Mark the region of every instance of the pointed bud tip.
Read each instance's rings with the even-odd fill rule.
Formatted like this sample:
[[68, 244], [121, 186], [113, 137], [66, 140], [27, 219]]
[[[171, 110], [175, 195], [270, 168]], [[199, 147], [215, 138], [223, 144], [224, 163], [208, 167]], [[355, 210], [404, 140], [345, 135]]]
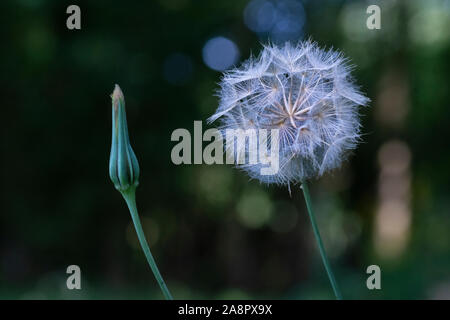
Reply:
[[122, 91], [117, 83], [116, 85], [115, 83], [115, 87], [113, 92], [111, 96], [111, 99], [112, 97], [113, 101], [116, 101], [120, 99], [124, 99], [124, 97]]

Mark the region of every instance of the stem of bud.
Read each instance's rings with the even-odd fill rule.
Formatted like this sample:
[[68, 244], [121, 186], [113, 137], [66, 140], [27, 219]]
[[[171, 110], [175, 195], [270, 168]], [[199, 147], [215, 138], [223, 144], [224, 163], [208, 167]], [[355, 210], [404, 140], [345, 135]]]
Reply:
[[135, 194], [135, 190], [136, 189], [132, 188], [125, 192], [121, 192], [128, 206], [134, 225], [140, 244], [150, 267], [164, 295], [166, 300], [174, 300], [168, 289], [160, 273], [146, 240], [144, 232], [142, 228], [136, 205]]

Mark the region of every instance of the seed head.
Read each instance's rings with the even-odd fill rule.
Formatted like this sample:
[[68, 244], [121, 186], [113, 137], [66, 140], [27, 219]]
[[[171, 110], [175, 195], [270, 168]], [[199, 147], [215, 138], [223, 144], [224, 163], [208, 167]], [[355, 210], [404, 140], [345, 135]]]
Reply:
[[[221, 79], [219, 94], [220, 102], [217, 111], [207, 120], [211, 122], [220, 119], [222, 135], [226, 129], [279, 129], [279, 171], [272, 175], [260, 175], [261, 164], [253, 164], [237, 165], [252, 177], [266, 183], [290, 184], [300, 182], [306, 179], [320, 176], [324, 173], [340, 166], [350, 150], [355, 148], [360, 138], [360, 124], [358, 114], [358, 106], [367, 104], [369, 99], [359, 92], [350, 74], [351, 69], [346, 58], [338, 51], [321, 49], [316, 43], [305, 41], [294, 45], [287, 43], [280, 47], [275, 45], [265, 45], [259, 57], [251, 57], [239, 67], [225, 73]], [[241, 151], [247, 154], [253, 150], [245, 147]]]

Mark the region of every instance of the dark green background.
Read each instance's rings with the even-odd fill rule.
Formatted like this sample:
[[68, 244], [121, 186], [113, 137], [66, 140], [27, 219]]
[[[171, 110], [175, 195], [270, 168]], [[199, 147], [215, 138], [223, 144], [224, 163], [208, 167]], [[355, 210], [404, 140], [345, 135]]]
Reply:
[[[124, 202], [108, 178], [111, 119], [111, 92], [117, 82], [125, 94], [131, 140], [142, 170], [137, 196], [145, 231], [161, 271], [175, 298], [277, 298], [301, 299], [334, 298], [313, 238], [299, 186], [294, 187], [292, 199], [285, 188], [261, 185], [230, 166], [206, 165], [175, 166], [170, 159], [172, 130], [185, 127], [192, 132], [194, 120], [206, 120], [218, 105], [214, 94], [221, 74], [206, 67], [202, 58], [202, 47], [212, 37], [223, 36], [233, 40], [240, 50], [240, 62], [260, 50], [261, 39], [244, 24], [243, 13], [248, 1], [174, 0], [144, 1], [22, 1], [1, 1], [1, 130], [0, 298], [16, 299], [33, 298], [43, 299], [154, 298], [162, 297], [140, 249]], [[362, 1], [310, 1], [303, 1], [306, 15], [303, 38], [311, 37], [321, 45], [341, 49], [356, 66], [354, 74], [362, 89], [372, 101], [369, 107], [362, 109], [363, 142], [343, 168], [311, 183], [313, 200], [322, 234], [344, 297], [354, 299], [431, 298], [450, 298], [450, 200], [448, 195], [450, 154], [449, 72], [450, 68], [450, 6], [448, 1], [375, 1], [382, 9], [382, 30], [368, 30], [365, 25], [367, 4]], [[404, 233], [407, 239], [402, 249], [391, 256], [377, 248], [377, 211], [379, 207], [379, 183], [383, 179], [377, 159], [380, 147], [393, 139], [402, 141], [412, 156], [407, 172], [410, 225]], [[192, 73], [184, 84], [170, 84], [164, 77], [164, 62], [176, 51], [192, 60]], [[82, 271], [82, 291], [68, 291], [65, 286], [67, 265], [78, 264]], [[380, 265], [382, 272], [382, 290], [369, 291], [366, 287], [366, 267], [373, 264]], [[66, 7], [71, 4], [80, 5], [82, 14], [82, 30], [66, 29]]]

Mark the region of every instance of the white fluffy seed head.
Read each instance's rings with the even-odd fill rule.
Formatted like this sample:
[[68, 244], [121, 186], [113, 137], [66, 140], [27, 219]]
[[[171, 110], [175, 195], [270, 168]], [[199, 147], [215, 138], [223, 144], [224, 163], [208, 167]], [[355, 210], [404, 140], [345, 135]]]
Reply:
[[[340, 166], [350, 150], [355, 148], [360, 138], [360, 124], [358, 114], [358, 106], [367, 104], [369, 99], [360, 93], [350, 75], [351, 67], [340, 52], [322, 49], [314, 42], [306, 41], [293, 45], [287, 42], [284, 46], [266, 45], [258, 57], [252, 57], [237, 68], [225, 73], [221, 81], [219, 93], [220, 103], [215, 113], [209, 119], [210, 123], [219, 118], [221, 123], [220, 129], [224, 136], [227, 129], [279, 129], [279, 171], [273, 175], [261, 175], [261, 165], [257, 164], [237, 165], [253, 177], [265, 183], [289, 184], [300, 182], [306, 179], [320, 176], [324, 173]], [[250, 148], [244, 148], [243, 152], [248, 153]]]

